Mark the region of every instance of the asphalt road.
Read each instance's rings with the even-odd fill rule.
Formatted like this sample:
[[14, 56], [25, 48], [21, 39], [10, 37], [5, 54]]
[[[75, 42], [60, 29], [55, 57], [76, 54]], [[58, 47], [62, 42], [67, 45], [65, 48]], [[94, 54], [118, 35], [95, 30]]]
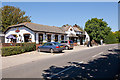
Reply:
[[[52, 76], [48, 74], [52, 74], [48, 72], [47, 71], [47, 70], [49, 70], [53, 67], [56, 68], [54, 67], [59, 67], [61, 68], [57, 70], [56, 73], [60, 73], [59, 72], [64, 70], [69, 67], [70, 67], [71, 64], [68, 62], [77, 62], [77, 65], [79, 66], [81, 64], [78, 64], [79, 63], [85, 63], [97, 58], [100, 57], [101, 54], [107, 54], [110, 52], [107, 50], [111, 50], [112, 48], [116, 48], [119, 46], [116, 44], [110, 44], [112, 45], [107, 45], [98, 47], [85, 50], [84, 50], [77, 52], [68, 54], [64, 54], [61, 56], [57, 56], [53, 58], [51, 58], [44, 60], [39, 60], [32, 62], [24, 64], [18, 65], [13, 67], [7, 68], [2, 70], [2, 77], [5, 78], [41, 78], [46, 77], [45, 73], [46, 75], [46, 71], [47, 73], [49, 76]], [[77, 71], [80, 71], [78, 70], [73, 67], [66, 72], [62, 72], [62, 73], [66, 73], [66, 74], [70, 73], [71, 75], [74, 73], [71, 73], [72, 70], [76, 71], [76, 73], [74, 74], [79, 73]], [[61, 76], [66, 76], [65, 74]], [[56, 69], [52, 70], [55, 71], [55, 70]], [[84, 67], [83, 68], [84, 70]]]

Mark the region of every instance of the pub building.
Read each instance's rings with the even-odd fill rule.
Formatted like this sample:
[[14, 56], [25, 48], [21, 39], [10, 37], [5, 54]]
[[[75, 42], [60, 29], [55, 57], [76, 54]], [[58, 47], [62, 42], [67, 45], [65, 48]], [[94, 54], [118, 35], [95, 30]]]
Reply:
[[22, 23], [15, 25], [10, 26], [6, 29], [4, 33], [5, 35], [5, 43], [17, 43], [32, 42], [36, 42], [36, 44], [41, 44], [45, 42], [58, 42], [62, 40], [71, 40], [75, 43], [81, 45], [83, 44], [83, 41], [87, 40], [85, 39], [89, 39], [89, 38], [88, 34], [84, 34], [84, 32], [80, 30], [76, 27], [69, 26], [63, 27], [59, 27], [53, 26], [43, 25], [29, 22], [26, 22]]

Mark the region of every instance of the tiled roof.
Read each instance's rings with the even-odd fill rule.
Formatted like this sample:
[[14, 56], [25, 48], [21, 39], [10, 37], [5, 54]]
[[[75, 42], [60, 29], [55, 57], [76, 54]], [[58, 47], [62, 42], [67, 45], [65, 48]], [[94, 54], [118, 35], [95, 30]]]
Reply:
[[[67, 27], [62, 27], [60, 28], [64, 31], [67, 31], [69, 28], [69, 26], [65, 26]], [[82, 32], [79, 28], [75, 27], [72, 28], [76, 31], [78, 31]]]
[[74, 27], [72, 28], [76, 31], [82, 31], [76, 27]]
[[29, 22], [24, 22], [26, 23], [22, 23], [15, 25], [13, 25], [9, 27], [8, 28], [7, 30], [12, 27], [19, 26], [23, 25], [29, 28], [34, 31], [40, 31], [47, 32], [60, 33], [65, 34], [65, 32], [58, 27], [54, 26], [43, 25]]

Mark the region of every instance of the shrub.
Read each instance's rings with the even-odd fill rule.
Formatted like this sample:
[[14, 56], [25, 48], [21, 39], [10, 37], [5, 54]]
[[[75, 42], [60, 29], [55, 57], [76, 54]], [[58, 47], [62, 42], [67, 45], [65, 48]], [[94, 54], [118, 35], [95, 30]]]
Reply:
[[36, 43], [16, 43], [16, 46], [2, 47], [1, 51], [2, 49], [2, 56], [7, 56], [14, 55], [22, 53], [36, 50]]
[[110, 33], [109, 33], [105, 40], [106, 45], [107, 44], [110, 44], [117, 43], [117, 40], [114, 34], [112, 32]]
[[4, 47], [0, 50], [2, 50], [2, 56], [8, 56], [16, 54], [20, 54], [21, 52], [21, 47], [19, 46], [11, 46], [9, 47]]
[[23, 45], [21, 46], [23, 50], [24, 48], [25, 52], [32, 51], [36, 50], [36, 44], [34, 43], [23, 43], [25, 44], [21, 44]]

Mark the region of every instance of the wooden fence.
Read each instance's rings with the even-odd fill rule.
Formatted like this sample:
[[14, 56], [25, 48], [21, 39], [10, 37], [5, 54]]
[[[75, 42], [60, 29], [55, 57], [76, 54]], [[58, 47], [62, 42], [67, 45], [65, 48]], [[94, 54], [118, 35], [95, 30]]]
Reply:
[[16, 43], [2, 43], [2, 47], [7, 47], [12, 46], [16, 46]]

